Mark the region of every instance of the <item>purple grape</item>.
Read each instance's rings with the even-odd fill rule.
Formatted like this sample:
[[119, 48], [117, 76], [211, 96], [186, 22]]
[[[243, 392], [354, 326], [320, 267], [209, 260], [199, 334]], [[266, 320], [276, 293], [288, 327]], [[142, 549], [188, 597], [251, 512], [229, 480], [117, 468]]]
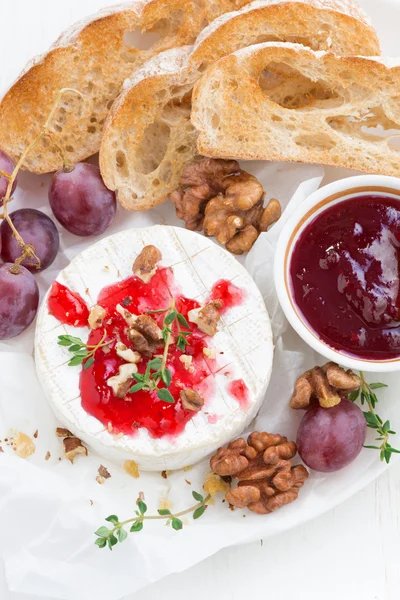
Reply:
[[[35, 252], [41, 262], [41, 266], [39, 270], [33, 265], [27, 264], [33, 260], [25, 259], [21, 264], [32, 272], [42, 271], [52, 264], [57, 254], [59, 247], [59, 235], [56, 227], [51, 219], [39, 210], [31, 209], [20, 209], [10, 214], [10, 217], [17, 230], [26, 244], [31, 244], [35, 247]], [[2, 241], [1, 257], [6, 262], [13, 262], [21, 256], [21, 247], [13, 236], [13, 233], [8, 223], [4, 220], [0, 228], [0, 233]]]
[[[0, 170], [7, 173], [11, 175], [15, 167], [13, 160], [4, 152], [0, 149]], [[3, 176], [0, 176], [0, 204], [2, 204], [2, 200], [6, 194], [9, 182], [7, 178]], [[17, 183], [17, 178], [13, 184], [11, 193], [14, 193]]]
[[78, 236], [88, 236], [102, 234], [113, 221], [116, 211], [116, 201], [115, 194], [106, 187], [101, 177], [100, 171], [97, 166], [84, 163], [77, 163], [71, 171], [61, 170], [55, 173], [49, 190], [49, 197], [50, 205], [56, 218], [65, 229]]
[[350, 464], [359, 454], [365, 441], [366, 433], [366, 423], [363, 413], [359, 407], [346, 399], [342, 399], [339, 405], [332, 408], [322, 408], [319, 404], [313, 405], [306, 412], [300, 424], [297, 436], [297, 445], [299, 454], [306, 465], [315, 471], [329, 472], [336, 471]]
[[10, 270], [14, 265], [10, 263], [0, 264], [0, 340], [12, 338], [18, 335], [30, 325], [35, 317], [37, 312], [39, 300], [39, 291], [35, 278], [28, 270], [21, 266], [18, 274], [13, 274]]

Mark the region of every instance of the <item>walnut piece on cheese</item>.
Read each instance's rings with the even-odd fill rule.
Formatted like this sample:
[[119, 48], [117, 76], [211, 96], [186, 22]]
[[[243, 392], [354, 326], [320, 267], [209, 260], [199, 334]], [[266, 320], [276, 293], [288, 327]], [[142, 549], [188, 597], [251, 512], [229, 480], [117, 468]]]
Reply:
[[190, 389], [185, 389], [180, 392], [180, 397], [183, 409], [190, 410], [196, 412], [200, 411], [204, 404], [204, 400], [197, 391]]
[[114, 395], [118, 398], [124, 398], [128, 392], [131, 385], [131, 381], [133, 377], [133, 374], [137, 373], [137, 365], [130, 363], [120, 365], [118, 374], [112, 377], [107, 380], [107, 385], [113, 389]]
[[94, 306], [96, 307], [93, 307], [90, 313], [88, 319], [88, 323], [91, 330], [95, 329], [101, 326], [105, 317], [106, 313], [106, 310], [102, 307], [98, 305]]
[[220, 300], [215, 300], [210, 302], [203, 307], [198, 309], [194, 309], [188, 312], [188, 319], [191, 323], [195, 323], [199, 329], [201, 331], [207, 335], [214, 336], [218, 330], [218, 325], [221, 317], [220, 310], [223, 306], [223, 302]]
[[161, 329], [158, 326], [155, 320], [149, 315], [140, 315], [136, 320], [134, 326], [129, 329], [128, 334], [128, 339], [130, 340], [137, 351], [147, 357], [150, 357], [157, 352], [158, 349], [163, 346], [163, 338]]
[[117, 305], [116, 306], [116, 311], [123, 317], [126, 322], [128, 326], [132, 327], [135, 323], [138, 317], [138, 316], [133, 314], [125, 308], [120, 304], [119, 304]]
[[159, 249], [152, 245], [149, 245], [144, 247], [142, 251], [138, 256], [135, 261], [133, 265], [133, 271], [134, 275], [140, 279], [145, 283], [148, 284], [156, 272], [158, 262], [160, 262], [162, 258], [162, 255]]
[[141, 357], [140, 353], [133, 350], [129, 348], [124, 344], [122, 342], [118, 342], [115, 346], [117, 355], [124, 360], [129, 363], [137, 364], [141, 361]]

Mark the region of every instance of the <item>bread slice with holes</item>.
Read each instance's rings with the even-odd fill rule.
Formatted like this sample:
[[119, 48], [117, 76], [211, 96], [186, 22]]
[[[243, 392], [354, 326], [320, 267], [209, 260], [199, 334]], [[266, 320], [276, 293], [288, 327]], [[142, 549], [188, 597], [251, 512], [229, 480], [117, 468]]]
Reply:
[[[152, 57], [168, 49], [193, 43], [201, 29], [223, 12], [247, 4], [249, 0], [135, 0], [104, 10], [67, 30], [45, 55], [37, 57], [30, 63], [0, 103], [0, 148], [16, 159], [20, 156], [28, 143], [37, 135], [49, 114], [61, 88], [72, 88], [82, 93], [82, 98], [76, 94], [70, 93], [64, 95], [50, 127], [53, 143], [46, 137], [34, 149], [24, 163], [24, 168], [36, 173], [51, 172], [62, 166], [62, 159], [56, 145], [61, 148], [70, 162], [75, 162], [85, 159], [99, 150], [103, 125], [108, 112], [121, 90], [122, 83], [137, 68]], [[141, 38], [139, 33], [148, 34]]]
[[316, 52], [303, 46], [286, 43], [268, 43], [251, 46], [224, 58], [208, 69], [204, 76], [196, 85], [193, 98], [192, 121], [198, 132], [198, 150], [208, 156], [242, 159], [259, 159], [315, 163], [349, 168], [373, 173], [400, 176], [400, 163], [399, 140], [400, 120], [399, 90], [400, 86], [400, 62], [361, 57], [338, 57], [330, 53]]
[[376, 34], [357, 4], [351, 1], [331, 0], [325, 3], [320, 0], [262, 0], [250, 4], [240, 10], [220, 16], [201, 33], [190, 56], [185, 52], [172, 52], [156, 58], [126, 83], [119, 99], [113, 106], [105, 126], [100, 155], [101, 170], [107, 187], [117, 191], [120, 202], [128, 209], [145, 210], [163, 202], [178, 185], [183, 168], [196, 156], [195, 133], [189, 121], [191, 88], [207, 68], [218, 59], [238, 49], [263, 40], [297, 40], [317, 50], [329, 48], [337, 54], [351, 54], [358, 52], [368, 55], [381, 52]]
[[137, 72], [132, 80], [127, 83], [127, 88], [116, 102], [106, 122], [100, 153], [100, 166], [103, 178], [108, 187], [118, 191], [118, 200], [127, 209], [145, 210], [152, 208], [166, 198], [166, 191], [178, 187], [182, 170], [187, 163], [192, 161], [196, 153], [196, 134], [190, 120], [191, 96], [194, 80], [188, 67], [188, 61], [192, 48], [187, 46], [164, 52], [155, 57]]

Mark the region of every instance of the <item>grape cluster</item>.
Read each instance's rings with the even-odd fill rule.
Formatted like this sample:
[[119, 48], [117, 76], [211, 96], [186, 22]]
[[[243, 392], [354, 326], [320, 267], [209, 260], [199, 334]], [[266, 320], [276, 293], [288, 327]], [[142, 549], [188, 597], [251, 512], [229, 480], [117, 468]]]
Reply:
[[[33, 274], [48, 268], [56, 258], [60, 243], [58, 230], [52, 219], [39, 210], [31, 209], [20, 209], [8, 214], [6, 201], [10, 178], [16, 168], [11, 158], [0, 150], [0, 215], [3, 208], [3, 219], [0, 228], [0, 256], [4, 263], [0, 265], [0, 341], [17, 336], [29, 326], [36, 316], [39, 300], [39, 292], [37, 283]], [[98, 167], [90, 164], [80, 163], [73, 166], [66, 166], [54, 174], [49, 191], [49, 203], [55, 218], [66, 230], [78, 236], [94, 236], [102, 234], [113, 221], [116, 211], [116, 198], [114, 193], [107, 189], [103, 181]], [[15, 177], [9, 197], [13, 194], [18, 184]]]

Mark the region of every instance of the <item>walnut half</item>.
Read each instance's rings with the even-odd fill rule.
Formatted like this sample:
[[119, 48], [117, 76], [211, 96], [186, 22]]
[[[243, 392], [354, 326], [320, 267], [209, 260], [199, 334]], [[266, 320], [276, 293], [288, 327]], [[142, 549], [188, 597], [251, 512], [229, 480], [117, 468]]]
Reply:
[[133, 271], [134, 275], [140, 279], [145, 283], [149, 283], [152, 278], [156, 272], [158, 262], [160, 262], [162, 258], [162, 255], [159, 249], [152, 245], [147, 245], [149, 246], [145, 246], [141, 253], [137, 257], [133, 265]]
[[309, 476], [305, 467], [301, 465], [292, 466], [291, 460], [297, 453], [296, 443], [288, 441], [285, 437], [264, 432], [253, 432], [247, 440], [240, 438], [232, 442], [225, 448], [220, 448], [211, 459], [210, 464], [213, 471], [222, 477], [232, 476], [238, 479], [238, 486], [228, 491], [225, 497], [230, 504], [239, 508], [246, 508], [258, 514], [268, 514], [281, 507], [297, 499], [300, 489]]
[[185, 389], [180, 392], [180, 397], [183, 408], [194, 412], [199, 412], [204, 405], [204, 400], [196, 390], [190, 389]]
[[330, 408], [340, 403], [342, 397], [347, 397], [349, 393], [358, 389], [362, 383], [361, 378], [350, 370], [347, 371], [335, 363], [329, 362], [321, 367], [317, 366], [301, 375], [296, 381], [293, 395], [290, 402], [291, 409], [307, 409], [313, 400], [318, 401], [323, 408]]
[[235, 161], [205, 158], [201, 161], [187, 166], [182, 175], [181, 182], [182, 187], [172, 193], [171, 200], [175, 204], [177, 216], [185, 221], [186, 228], [194, 230], [204, 229], [205, 235], [215, 237], [220, 244], [224, 244], [229, 251], [235, 254], [241, 254], [250, 250], [260, 233], [265, 231], [280, 218], [281, 208], [278, 200], [272, 199], [264, 209], [265, 192], [262, 185], [255, 177], [240, 169], [239, 164]]
[[223, 300], [213, 300], [201, 308], [189, 311], [188, 316], [189, 321], [196, 324], [200, 331], [209, 336], [214, 336], [218, 330], [218, 325], [221, 318], [220, 310], [223, 306]]

